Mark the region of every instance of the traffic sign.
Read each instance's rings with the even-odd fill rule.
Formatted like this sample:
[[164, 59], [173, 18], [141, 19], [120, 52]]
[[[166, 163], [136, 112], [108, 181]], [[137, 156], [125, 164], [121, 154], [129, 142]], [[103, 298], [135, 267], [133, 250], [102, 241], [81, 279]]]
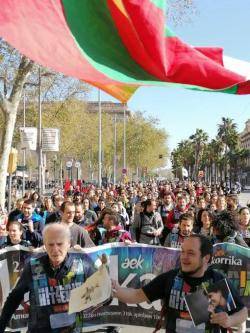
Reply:
[[18, 165], [16, 170], [19, 171], [27, 171], [27, 166], [25, 165]]
[[122, 169], [122, 174], [125, 175], [127, 174], [127, 169], [125, 168]]
[[67, 168], [71, 168], [73, 163], [72, 164], [72, 160], [71, 162], [70, 160], [66, 162], [66, 166]]
[[81, 164], [79, 161], [76, 161], [75, 163], [75, 167], [78, 168], [80, 168]]

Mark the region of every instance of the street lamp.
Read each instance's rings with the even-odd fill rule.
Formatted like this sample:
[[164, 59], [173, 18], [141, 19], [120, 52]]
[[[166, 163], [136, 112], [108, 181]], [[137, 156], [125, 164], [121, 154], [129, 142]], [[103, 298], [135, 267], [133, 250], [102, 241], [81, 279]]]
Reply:
[[54, 181], [54, 185], [56, 182], [56, 167], [57, 155], [54, 155], [53, 160], [53, 171], [54, 177], [53, 175]]
[[98, 144], [99, 148], [98, 153], [98, 187], [101, 188], [102, 184], [102, 125], [101, 100], [101, 93], [99, 88], [98, 90], [98, 107], [99, 113], [98, 111], [99, 119], [99, 131], [98, 129], [99, 137]]
[[115, 113], [114, 118], [114, 154], [113, 175], [113, 182], [115, 186], [116, 183], [116, 177], [117, 161], [117, 120], [116, 122], [117, 118], [116, 114]]
[[126, 170], [126, 105], [127, 104], [123, 103], [123, 169]]
[[[22, 196], [24, 196], [25, 192], [25, 174], [26, 158], [26, 149], [24, 146], [23, 151], [23, 171], [22, 188]], [[24, 85], [23, 96], [23, 126], [25, 130], [26, 124], [26, 98], [25, 91], [25, 87]]]
[[40, 196], [43, 192], [43, 188], [44, 184], [43, 179], [43, 164], [42, 145], [42, 114], [41, 95], [41, 70], [39, 65], [38, 72], [38, 137], [37, 144], [38, 164], [38, 192]]

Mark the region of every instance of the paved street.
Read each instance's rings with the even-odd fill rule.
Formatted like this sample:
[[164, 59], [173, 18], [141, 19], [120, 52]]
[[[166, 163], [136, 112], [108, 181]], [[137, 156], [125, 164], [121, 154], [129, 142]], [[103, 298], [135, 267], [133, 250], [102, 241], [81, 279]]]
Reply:
[[248, 202], [249, 204], [250, 202], [250, 188], [249, 188], [243, 192], [239, 195], [239, 201], [242, 206], [246, 206]]

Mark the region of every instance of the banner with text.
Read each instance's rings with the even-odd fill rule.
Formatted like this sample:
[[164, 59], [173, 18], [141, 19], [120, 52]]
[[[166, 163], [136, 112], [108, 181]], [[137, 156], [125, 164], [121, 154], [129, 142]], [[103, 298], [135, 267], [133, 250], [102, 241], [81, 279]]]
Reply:
[[43, 128], [42, 131], [42, 147], [43, 151], [55, 151], [55, 152], [59, 151], [60, 134], [60, 130], [56, 128]]
[[21, 147], [22, 149], [35, 150], [36, 150], [37, 146], [37, 128], [33, 127], [20, 127], [20, 131]]
[[[109, 258], [109, 267], [111, 278], [117, 280], [121, 286], [126, 287], [138, 288], [149, 282], [156, 276], [171, 269], [179, 267], [179, 259], [180, 251], [176, 249], [144, 245], [139, 244], [126, 246], [116, 243], [114, 243], [87, 249], [83, 252], [74, 252], [75, 255], [96, 262], [100, 261], [99, 256], [104, 252]], [[106, 306], [102, 306], [94, 311], [85, 311], [82, 313], [83, 319], [83, 327], [98, 327], [110, 324], [121, 326], [126, 325], [149, 327], [154, 327], [157, 319], [159, 319], [161, 307], [160, 300], [150, 304], [146, 303], [142, 303], [138, 305], [132, 304], [124, 304], [113, 298], [112, 303]], [[250, 250], [233, 244], [225, 243], [214, 245], [214, 257], [212, 263], [214, 267], [226, 273], [229, 279], [239, 291], [246, 306], [250, 309], [250, 268], [249, 260]], [[0, 307], [2, 307], [9, 292], [14, 286], [16, 281], [20, 275], [24, 264], [31, 254], [26, 248], [15, 246], [0, 251]], [[14, 329], [25, 327], [27, 322], [29, 304], [28, 299], [28, 295], [25, 295], [25, 299], [14, 314], [11, 321], [10, 327]]]

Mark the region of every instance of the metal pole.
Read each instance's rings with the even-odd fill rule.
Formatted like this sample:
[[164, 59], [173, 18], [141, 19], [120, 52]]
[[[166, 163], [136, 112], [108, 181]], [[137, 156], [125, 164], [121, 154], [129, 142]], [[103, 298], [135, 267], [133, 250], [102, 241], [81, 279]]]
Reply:
[[40, 195], [42, 195], [43, 189], [42, 175], [43, 169], [43, 165], [42, 146], [42, 116], [41, 97], [41, 71], [39, 66], [38, 71], [38, 144], [38, 150], [37, 148], [38, 154], [38, 191]]
[[124, 102], [123, 107], [123, 169], [126, 169], [126, 105]]
[[56, 161], [54, 158], [53, 163], [54, 178], [54, 185], [56, 182]]
[[114, 116], [114, 157], [113, 174], [113, 182], [115, 186], [116, 182], [116, 177], [117, 161], [117, 156], [116, 158], [117, 152], [117, 128], [116, 124], [117, 126], [116, 119], [116, 113]]
[[8, 211], [10, 214], [11, 208], [12, 194], [11, 190], [12, 192], [12, 175], [13, 174], [9, 173], [9, 182], [8, 197]]
[[62, 159], [60, 162], [60, 186], [62, 189], [63, 185], [63, 172]]
[[[22, 196], [24, 196], [25, 192], [25, 174], [26, 158], [26, 149], [24, 146], [23, 151], [23, 167], [24, 167], [23, 171], [22, 188]], [[26, 125], [26, 100], [25, 89], [24, 87], [23, 104], [23, 126], [25, 129]]]
[[99, 140], [98, 162], [98, 185], [100, 189], [102, 185], [102, 121], [101, 104], [101, 93], [99, 88], [98, 93], [98, 97], [99, 121]]

